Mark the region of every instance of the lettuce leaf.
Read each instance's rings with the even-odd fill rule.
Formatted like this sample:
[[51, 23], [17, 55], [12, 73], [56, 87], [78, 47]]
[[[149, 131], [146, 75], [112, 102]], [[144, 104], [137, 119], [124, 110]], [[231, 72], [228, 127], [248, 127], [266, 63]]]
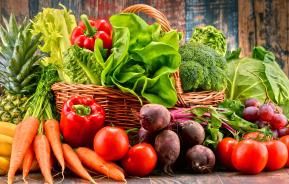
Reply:
[[70, 46], [70, 35], [72, 31], [76, 26], [76, 22], [75, 17], [71, 12], [61, 5], [63, 9], [44, 8], [43, 11], [39, 12], [32, 21], [33, 21], [33, 25], [32, 32], [34, 35], [41, 34], [41, 40], [43, 44], [38, 46], [43, 53], [48, 53], [49, 56], [45, 58], [43, 62], [45, 65], [49, 64], [54, 64], [58, 67], [58, 71], [62, 80], [63, 76], [61, 69], [62, 69], [62, 63], [64, 59], [64, 54]]
[[93, 84], [100, 85], [100, 77], [102, 69], [103, 69], [101, 64], [97, 61], [96, 56], [92, 51], [76, 46], [71, 46], [66, 53], [64, 57], [63, 66], [63, 81], [67, 83], [88, 84]]
[[177, 96], [173, 79], [169, 76], [178, 69], [181, 59], [178, 52], [179, 46], [179, 35], [175, 30], [167, 33], [162, 32], [160, 25], [156, 23], [151, 25], [149, 25], [137, 15], [125, 13], [114, 15], [109, 19], [114, 28], [113, 43], [112, 53], [105, 63], [105, 67], [101, 74], [101, 81], [102, 85], [111, 86], [117, 86], [121, 91], [135, 95], [141, 100], [140, 96], [141, 96], [151, 103], [156, 103], [161, 104], [167, 107], [173, 107], [177, 101]]

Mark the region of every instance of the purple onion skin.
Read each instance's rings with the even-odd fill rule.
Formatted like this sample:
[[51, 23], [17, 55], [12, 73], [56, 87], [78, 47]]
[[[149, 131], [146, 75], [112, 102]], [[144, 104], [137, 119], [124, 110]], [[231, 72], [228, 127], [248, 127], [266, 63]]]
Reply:
[[171, 115], [167, 108], [164, 107], [164, 106], [156, 104], [147, 104], [143, 106], [140, 111], [140, 123], [143, 128], [150, 132], [156, 132], [161, 130], [167, 127], [169, 124], [171, 120]]

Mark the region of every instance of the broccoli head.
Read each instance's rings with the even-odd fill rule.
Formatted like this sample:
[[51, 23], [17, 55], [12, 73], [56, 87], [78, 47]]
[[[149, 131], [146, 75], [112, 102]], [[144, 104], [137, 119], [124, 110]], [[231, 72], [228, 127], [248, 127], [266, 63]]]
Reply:
[[183, 91], [213, 90], [218, 90], [216, 91], [222, 90], [225, 86], [226, 82], [225, 78], [226, 62], [225, 58], [217, 53], [214, 49], [210, 48], [210, 47], [200, 43], [196, 43], [188, 42], [180, 48], [179, 52], [180, 52], [182, 58], [182, 62], [180, 66], [180, 76], [182, 83]]

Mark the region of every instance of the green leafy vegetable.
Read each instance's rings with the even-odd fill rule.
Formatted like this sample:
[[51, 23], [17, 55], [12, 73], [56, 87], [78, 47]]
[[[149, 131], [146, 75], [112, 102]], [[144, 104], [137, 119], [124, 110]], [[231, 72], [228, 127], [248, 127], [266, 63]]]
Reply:
[[189, 42], [181, 47], [179, 51], [182, 57], [182, 62], [180, 66], [180, 74], [182, 85], [184, 91], [210, 90], [220, 91], [224, 89], [226, 85], [226, 78], [225, 74], [226, 66], [226, 61], [224, 57], [220, 55], [213, 49], [206, 45], [199, 43], [195, 43]]
[[[228, 69], [227, 76], [228, 80], [227, 97], [232, 100], [237, 98], [243, 102], [249, 98], [255, 98], [262, 102], [269, 100], [275, 103], [280, 106], [288, 107], [289, 99], [289, 80], [285, 73], [282, 70], [275, 60], [275, 56], [271, 52], [267, 51], [262, 47], [257, 47], [253, 49], [253, 58], [247, 57], [236, 59], [231, 60], [228, 64]], [[285, 108], [285, 114], [289, 117], [289, 113], [287, 113]]]
[[177, 101], [177, 97], [173, 82], [170, 76], [173, 73], [177, 71], [181, 60], [178, 51], [179, 39], [179, 35], [175, 30], [167, 33], [162, 32], [159, 24], [148, 25], [145, 21], [135, 14], [119, 14], [111, 16], [110, 21], [114, 28], [113, 43], [112, 53], [105, 63], [104, 69], [101, 74], [101, 81], [102, 85], [111, 86], [116, 86], [124, 92], [130, 93], [136, 96], [141, 100], [140, 95], [152, 103], [157, 103], [169, 107], [174, 106]]
[[97, 61], [96, 57], [103, 59], [99, 52], [96, 52], [99, 54], [96, 54], [89, 50], [75, 46], [71, 46], [68, 50], [64, 57], [63, 66], [63, 76], [64, 80], [63, 81], [67, 83], [89, 84], [95, 84], [99, 85], [100, 83], [100, 77], [102, 69], [103, 69], [100, 63], [104, 61], [102, 60], [98, 62]]
[[62, 63], [64, 59], [64, 53], [70, 46], [70, 35], [74, 27], [76, 27], [76, 21], [74, 15], [62, 5], [63, 9], [44, 8], [43, 11], [38, 13], [33, 20], [33, 26], [32, 33], [36, 35], [37, 34], [41, 33], [41, 41], [43, 41], [43, 45], [40, 45], [39, 47], [41, 51], [49, 54], [49, 57], [44, 58], [44, 64], [46, 65], [50, 63], [55, 64], [60, 68], [58, 71], [62, 79], [63, 77], [61, 71]]
[[201, 43], [206, 45], [212, 48], [219, 54], [223, 56], [225, 56], [227, 49], [226, 39], [223, 33], [219, 30], [213, 26], [203, 26], [205, 27], [201, 27], [195, 28], [195, 29], [190, 40], [190, 42], [195, 43]]
[[235, 100], [225, 99], [223, 102], [218, 105], [218, 107], [222, 108], [226, 108], [232, 111], [233, 112], [235, 112], [238, 116], [242, 117], [242, 114], [245, 107], [243, 103], [239, 100]]

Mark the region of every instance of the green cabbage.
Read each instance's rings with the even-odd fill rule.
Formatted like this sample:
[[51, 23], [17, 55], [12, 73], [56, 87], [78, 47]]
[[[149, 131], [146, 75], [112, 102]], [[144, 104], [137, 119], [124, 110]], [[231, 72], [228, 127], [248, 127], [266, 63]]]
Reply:
[[262, 47], [254, 47], [252, 57], [246, 57], [239, 59], [234, 59], [228, 62], [228, 71], [227, 75], [228, 79], [227, 98], [231, 100], [238, 99], [244, 101], [249, 98], [255, 98], [263, 102], [269, 100], [279, 105], [284, 107], [285, 113], [288, 117], [289, 113], [288, 111], [289, 103], [289, 79], [280, 67], [275, 60], [275, 56], [271, 52], [267, 51]]

